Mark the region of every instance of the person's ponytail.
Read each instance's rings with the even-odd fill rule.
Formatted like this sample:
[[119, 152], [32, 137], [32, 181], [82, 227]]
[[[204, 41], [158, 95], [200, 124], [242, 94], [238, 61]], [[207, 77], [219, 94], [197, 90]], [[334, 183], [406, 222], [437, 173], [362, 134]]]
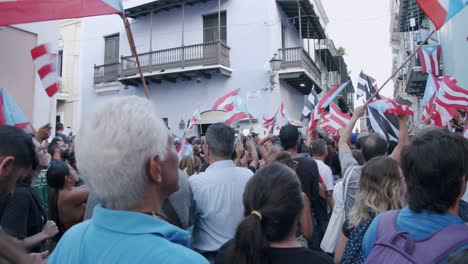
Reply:
[[228, 263], [233, 264], [263, 264], [269, 263], [267, 251], [269, 246], [269, 243], [262, 227], [261, 215], [251, 214], [244, 218], [244, 220], [239, 224], [233, 241], [228, 250]]

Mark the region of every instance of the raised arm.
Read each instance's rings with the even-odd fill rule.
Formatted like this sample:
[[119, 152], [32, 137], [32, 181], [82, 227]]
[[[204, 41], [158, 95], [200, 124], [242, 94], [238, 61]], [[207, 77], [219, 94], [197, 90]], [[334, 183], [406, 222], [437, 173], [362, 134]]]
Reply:
[[394, 150], [391, 154], [390, 157], [400, 163], [401, 152], [404, 146], [408, 144], [409, 140], [409, 129], [408, 122], [409, 116], [407, 115], [401, 115], [403, 116], [398, 116], [399, 120], [399, 128], [400, 126], [399, 134], [399, 138], [398, 143]]
[[350, 150], [348, 143], [350, 141], [353, 129], [356, 123], [365, 113], [365, 106], [361, 106], [357, 108], [356, 108], [352, 117], [350, 121], [345, 127], [338, 143], [339, 152]]
[[258, 148], [260, 153], [264, 160], [268, 155], [268, 152], [264, 145], [265, 145], [265, 143], [271, 140], [273, 136], [272, 134], [271, 134], [266, 137], [260, 140], [257, 144]]

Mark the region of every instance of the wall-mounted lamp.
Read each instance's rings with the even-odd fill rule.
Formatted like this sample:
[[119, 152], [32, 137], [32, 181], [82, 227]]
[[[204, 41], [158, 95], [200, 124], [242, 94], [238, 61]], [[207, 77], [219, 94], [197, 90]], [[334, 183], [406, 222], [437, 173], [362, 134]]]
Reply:
[[282, 60], [278, 57], [278, 54], [274, 54], [273, 58], [269, 61], [270, 65], [271, 73], [269, 82], [270, 86], [270, 90], [273, 91], [275, 87], [276, 83], [276, 81], [275, 80], [279, 70], [281, 69]]
[[185, 129], [185, 125], [186, 125], [184, 120], [183, 119], [182, 117], [181, 120], [179, 124], [179, 128], [182, 130]]

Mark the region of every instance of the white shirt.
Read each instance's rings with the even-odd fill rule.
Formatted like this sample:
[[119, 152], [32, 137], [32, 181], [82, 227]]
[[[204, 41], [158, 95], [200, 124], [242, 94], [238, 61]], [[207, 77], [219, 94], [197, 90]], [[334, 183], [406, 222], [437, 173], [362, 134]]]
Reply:
[[327, 191], [332, 191], [334, 188], [333, 177], [331, 169], [322, 161], [317, 159], [315, 159], [316, 162], [318, 167], [319, 173], [326, 187]]
[[217, 251], [225, 243], [234, 237], [238, 225], [244, 217], [243, 195], [246, 184], [253, 174], [252, 171], [245, 168], [236, 167], [233, 161], [229, 160], [225, 160], [216, 162], [210, 165], [205, 172], [188, 178], [192, 189], [195, 205], [195, 221], [192, 233], [192, 247], [200, 252]]

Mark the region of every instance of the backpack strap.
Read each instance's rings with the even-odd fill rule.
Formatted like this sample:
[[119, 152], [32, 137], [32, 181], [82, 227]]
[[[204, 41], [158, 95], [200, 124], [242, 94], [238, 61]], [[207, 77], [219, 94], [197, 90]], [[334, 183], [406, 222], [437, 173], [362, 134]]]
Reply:
[[417, 254], [423, 258], [421, 263], [438, 263], [443, 259], [447, 257], [455, 250], [459, 248], [464, 245], [468, 244], [468, 227], [464, 224], [458, 224], [449, 226], [440, 230], [429, 237], [423, 240], [416, 241], [417, 245], [415, 252]]

